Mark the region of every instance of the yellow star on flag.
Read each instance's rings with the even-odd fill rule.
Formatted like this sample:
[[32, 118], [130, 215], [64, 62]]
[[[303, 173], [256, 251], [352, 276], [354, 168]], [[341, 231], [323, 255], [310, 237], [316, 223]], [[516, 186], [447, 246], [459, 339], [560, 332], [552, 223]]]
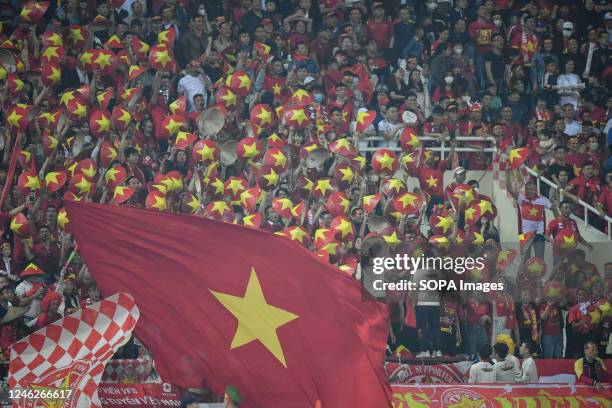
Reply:
[[323, 251], [330, 255], [336, 255], [337, 253], [338, 243], [336, 242], [328, 242], [328, 243], [324, 245], [321, 249], [321, 251]]
[[398, 192], [402, 189], [406, 187], [405, 186], [404, 182], [399, 179], [393, 178], [388, 180], [388, 190]]
[[64, 92], [60, 98], [60, 103], [64, 105], [65, 106], [67, 106], [69, 102], [73, 100], [75, 98], [74, 93], [74, 91], [67, 91], [69, 92]]
[[296, 227], [292, 228], [288, 231], [291, 239], [298, 242], [302, 243], [304, 242], [304, 238], [306, 235], [305, 231], [301, 228], [299, 227]]
[[85, 105], [81, 104], [77, 101], [78, 102], [75, 102], [76, 107], [73, 112], [74, 114], [80, 118], [81, 118], [85, 117], [86, 113], [86, 109]]
[[110, 130], [110, 120], [105, 116], [103, 116], [99, 119], [95, 120], [95, 121], [98, 125], [98, 131], [101, 132], [106, 132]]
[[470, 207], [465, 210], [465, 220], [472, 220], [474, 216], [474, 215], [477, 211], [474, 207]]
[[405, 193], [398, 197], [398, 199], [404, 208], [409, 207], [407, 206], [413, 207], [415, 206], [416, 200], [419, 198], [415, 195], [410, 193]]
[[324, 195], [327, 191], [332, 189], [331, 183], [329, 179], [321, 179], [317, 181], [316, 185], [315, 190], [317, 190], [322, 194], [320, 195]]
[[245, 157], [249, 158], [253, 158], [261, 152], [257, 149], [257, 145], [256, 142], [254, 142], [250, 144], [246, 143], [243, 144], [243, 148], [245, 153]]
[[521, 151], [520, 147], [519, 149], [512, 149], [508, 156], [508, 159], [510, 162], [511, 163], [518, 159], [519, 161], [521, 158]]
[[484, 243], [484, 235], [478, 232], [474, 232], [474, 238], [472, 242], [472, 243], [476, 245], [480, 245]]
[[271, 112], [268, 110], [264, 108], [261, 108], [261, 112], [255, 116], [260, 119], [261, 126], [267, 123], [271, 123], [272, 122], [271, 118], [272, 120]]
[[490, 201], [486, 200], [480, 200], [478, 204], [480, 208], [481, 215], [483, 215], [488, 212], [489, 212], [493, 213], [493, 209], [492, 204]]
[[55, 57], [55, 58], [59, 58], [58, 49], [58, 47], [48, 47], [43, 51], [42, 56], [43, 57], [49, 60], [50, 60]]
[[74, 42], [84, 41], [85, 40], [82, 34], [82, 31], [80, 27], [78, 27], [69, 30], [69, 38]]
[[167, 50], [157, 50], [157, 51], [154, 58], [155, 62], [159, 63], [163, 66], [166, 66], [171, 60], [171, 58]]
[[269, 304], [266, 300], [258, 277], [255, 268], [251, 268], [250, 277], [245, 292], [242, 297], [219, 292], [209, 289], [212, 294], [238, 321], [238, 325], [230, 346], [230, 351], [254, 341], [259, 341], [286, 369], [287, 365], [277, 330], [288, 323], [298, 318], [299, 316], [281, 308]]
[[251, 82], [250, 78], [246, 74], [242, 74], [237, 76], [240, 82], [238, 88], [240, 89], [244, 88], [248, 88], [250, 86]]
[[344, 167], [346, 168], [341, 168], [339, 169], [340, 173], [342, 173], [341, 181], [346, 181], [347, 183], [351, 183], [354, 178], [354, 173], [350, 167]]
[[307, 118], [303, 109], [299, 109], [295, 110], [292, 110], [292, 118], [290, 119], [294, 120], [301, 126], [303, 122], [307, 120]]
[[268, 174], [265, 174], [261, 176], [265, 179], [267, 180], [268, 186], [273, 186], [277, 184], [279, 180], [279, 175], [273, 170], [275, 169], [270, 168]]
[[357, 113], [356, 120], [360, 124], [364, 122], [364, 119], [371, 113], [368, 111], [360, 111]]
[[275, 82], [272, 88], [274, 95], [279, 95], [281, 93], [281, 89], [283, 89], [278, 85], [279, 84]]
[[44, 181], [47, 186], [52, 183], [56, 184], [60, 183], [59, 182], [57, 177], [61, 174], [60, 173], [55, 171], [51, 171], [45, 176]]
[[239, 190], [244, 190], [245, 188], [241, 180], [237, 179], [233, 178], [235, 179], [231, 179], [226, 188], [232, 191], [232, 195], [235, 196]]
[[40, 187], [40, 181], [38, 177], [36, 176], [28, 176], [30, 175], [26, 176], [27, 182], [26, 180], [25, 186], [33, 190], [39, 189]]
[[387, 235], [383, 235], [384, 240], [389, 246], [393, 248], [402, 242], [399, 239], [395, 230], [391, 234]]
[[154, 197], [155, 203], [153, 203], [152, 207], [162, 211], [166, 209], [167, 208], [167, 204], [165, 198], [165, 197], [156, 194]]
[[195, 213], [201, 206], [201, 202], [197, 197], [193, 196], [192, 196], [190, 201], [187, 202], [187, 206], [191, 208], [192, 212]]
[[438, 216], [438, 222], [435, 226], [443, 229], [443, 232], [445, 235], [452, 226], [454, 222], [452, 218], [449, 216]]
[[437, 187], [438, 180], [431, 175], [430, 175], [428, 179], [426, 181], [429, 187], [432, 188]]
[[61, 71], [57, 68], [54, 66], [53, 66], [49, 69], [51, 69], [51, 74], [47, 77], [51, 80], [56, 83], [57, 82], [59, 82], [61, 78]]
[[111, 59], [111, 55], [109, 53], [101, 52], [94, 61], [102, 70], [108, 66], [112, 65]]
[[183, 125], [183, 121], [175, 121], [174, 118], [170, 118], [170, 119], [165, 127], [168, 131], [168, 133], [172, 135], [176, 134]]
[[56, 33], [51, 33], [47, 38], [48, 41], [54, 46], [58, 47], [63, 45], [62, 37]]
[[127, 110], [121, 109], [121, 116], [118, 117], [118, 121], [125, 123], [127, 125], [131, 120], [131, 115]]
[[7, 117], [7, 121], [11, 126], [15, 127], [18, 125], [19, 121], [19, 120], [24, 116], [17, 113], [16, 110], [13, 110], [9, 116]]
[[346, 218], [341, 218], [340, 222], [335, 228], [336, 230], [341, 232], [341, 237], [344, 238], [353, 232], [353, 228], [352, 223], [345, 219]]
[[237, 105], [236, 104], [236, 95], [232, 92], [228, 90], [227, 93], [220, 98], [221, 99], [224, 101], [224, 105], [229, 106]]
[[391, 156], [386, 152], [382, 155], [383, 156], [378, 158], [378, 161], [380, 164], [381, 169], [384, 169], [393, 170], [393, 166], [394, 158]]
[[92, 61], [93, 53], [89, 51], [84, 51], [79, 58], [81, 63], [84, 64], [92, 64]]
[[114, 167], [111, 167], [106, 173], [104, 177], [104, 178], [107, 183], [111, 181], [117, 181], [116, 176], [116, 175], [121, 172]]
[[76, 186], [79, 190], [79, 193], [82, 194], [88, 193], [90, 188], [91, 184], [87, 179], [83, 178], [79, 181], [79, 182], [75, 184], [75, 188]]
[[528, 269], [530, 272], [537, 273], [539, 274], [543, 269], [541, 264], [536, 262], [532, 263], [528, 266]]
[[287, 158], [285, 154], [281, 151], [280, 150], [278, 151], [270, 154], [274, 158], [274, 162], [276, 166], [283, 166], [286, 164]]
[[277, 201], [281, 203], [281, 210], [290, 209], [292, 209], [293, 205], [293, 204], [290, 199], [285, 198], [283, 198]]
[[224, 185], [222, 181], [219, 179], [217, 178], [210, 184], [215, 188], [214, 193], [215, 195], [220, 194], [222, 194], [224, 190]]
[[82, 173], [89, 178], [93, 178], [95, 176], [96, 172], [92, 164], [88, 164], [90, 165], [86, 168], [81, 169]]
[[309, 96], [309, 93], [303, 89], [301, 89], [301, 88], [294, 92], [293, 97], [293, 98], [298, 100], [300, 103], [305, 97]]
[[565, 249], [570, 249], [576, 246], [576, 241], [574, 235], [570, 235], [572, 236], [563, 236], [563, 242], [562, 247]]
[[116, 186], [114, 191], [113, 198], [115, 200], [119, 197], [124, 195], [126, 190], [129, 188], [125, 186]]
[[538, 214], [538, 210], [535, 208], [533, 207], [529, 209], [529, 212], [530, 216], [537, 216]]
[[228, 204], [224, 201], [215, 201], [212, 207], [211, 212], [216, 212], [222, 216], [225, 212], [230, 210]]

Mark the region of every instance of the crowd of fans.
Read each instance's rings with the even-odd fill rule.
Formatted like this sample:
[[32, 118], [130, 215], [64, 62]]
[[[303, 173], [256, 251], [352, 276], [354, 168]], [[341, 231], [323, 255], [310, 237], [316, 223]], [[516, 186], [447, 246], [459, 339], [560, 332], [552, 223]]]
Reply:
[[[63, 201], [78, 200], [202, 216], [270, 231], [300, 242], [348, 274], [360, 278], [377, 255], [484, 256], [486, 267], [466, 273], [473, 282], [506, 282], [508, 290], [492, 294], [472, 292], [456, 298], [445, 293], [385, 294], [390, 307], [390, 353], [404, 348], [419, 356], [466, 355], [475, 359], [477, 351], [503, 334], [547, 358], [581, 356], [585, 341], [595, 341], [601, 355], [612, 353], [609, 335], [612, 319], [611, 262], [602, 270], [585, 259], [591, 245], [582, 239], [572, 215], [580, 199], [599, 210], [588, 217], [591, 225], [605, 230], [604, 215], [612, 216], [612, 121], [611, 69], [612, 5], [603, 0], [445, 0], [371, 2], [362, 0], [286, 1], [69, 0], [40, 3], [2, 0], [0, 4], [0, 87], [2, 164], [0, 168], [3, 265], [0, 280], [3, 321], [0, 340], [5, 359], [13, 341], [101, 297], [76, 251]], [[540, 193], [518, 168], [508, 169], [508, 188], [519, 208], [522, 249], [519, 253], [502, 248], [494, 221], [499, 216], [492, 200], [479, 191], [479, 180], [466, 180], [466, 170], [490, 171], [495, 162], [503, 164], [520, 147], [529, 148], [521, 161], [560, 186]], [[548, 282], [542, 282], [546, 240], [555, 248], [555, 262]], [[27, 306], [24, 316], [8, 322], [9, 306]], [[545, 226], [544, 209], [553, 209], [556, 217]], [[504, 273], [511, 264], [519, 265], [518, 278]], [[444, 171], [451, 171], [453, 181], [444, 185]], [[443, 140], [447, 149], [442, 160], [439, 153]]]

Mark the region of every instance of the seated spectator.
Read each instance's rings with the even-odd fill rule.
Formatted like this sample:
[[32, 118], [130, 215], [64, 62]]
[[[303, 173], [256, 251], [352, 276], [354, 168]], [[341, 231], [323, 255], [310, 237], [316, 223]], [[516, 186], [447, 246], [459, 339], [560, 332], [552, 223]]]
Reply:
[[496, 379], [494, 367], [491, 361], [492, 347], [488, 344], [482, 344], [478, 351], [479, 362], [472, 365], [469, 370], [469, 383], [495, 383]]

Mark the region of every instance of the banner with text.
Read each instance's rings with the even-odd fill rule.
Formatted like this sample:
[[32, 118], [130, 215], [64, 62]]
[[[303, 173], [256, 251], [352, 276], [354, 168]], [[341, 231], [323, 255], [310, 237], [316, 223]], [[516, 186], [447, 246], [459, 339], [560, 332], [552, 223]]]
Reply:
[[101, 383], [98, 389], [98, 395], [102, 403], [102, 408], [121, 408], [154, 407], [180, 407], [180, 394], [177, 388], [168, 384], [107, 384]]
[[517, 407], [540, 408], [565, 407], [578, 408], [584, 407], [595, 408], [610, 408], [612, 404], [612, 387], [608, 386], [603, 392], [598, 392], [594, 387], [556, 384], [495, 385], [457, 384], [413, 385], [393, 384], [393, 408], [510, 408]]

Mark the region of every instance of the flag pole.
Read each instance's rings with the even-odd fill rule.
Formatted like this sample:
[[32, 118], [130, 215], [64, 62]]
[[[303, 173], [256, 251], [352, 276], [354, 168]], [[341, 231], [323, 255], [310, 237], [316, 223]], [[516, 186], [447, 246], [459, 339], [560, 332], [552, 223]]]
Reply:
[[67, 270], [67, 269], [75, 255], [78, 249], [78, 245], [75, 245], [60, 273], [60, 277], [58, 281], [58, 283], [56, 287], [56, 292], [57, 292], [61, 294], [63, 290], [63, 285], [65, 274]]

